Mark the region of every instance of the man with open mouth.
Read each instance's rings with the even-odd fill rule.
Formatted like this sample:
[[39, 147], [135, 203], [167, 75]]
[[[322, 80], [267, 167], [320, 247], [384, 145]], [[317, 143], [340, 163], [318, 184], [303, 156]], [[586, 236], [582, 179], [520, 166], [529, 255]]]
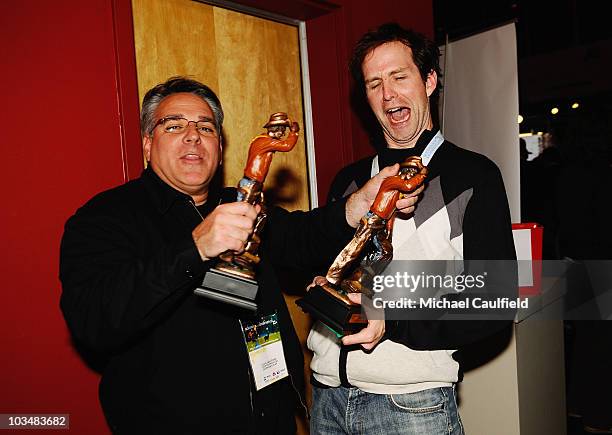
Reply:
[[[358, 161], [342, 169], [335, 178], [330, 191], [332, 201], [351, 194], [382, 168], [403, 161], [410, 156], [421, 156], [429, 171], [425, 187], [413, 213], [396, 216], [393, 232], [393, 259], [398, 260], [515, 260], [515, 254], [508, 203], [500, 171], [488, 158], [461, 148], [445, 140], [434, 123], [430, 111], [430, 100], [434, 97], [440, 75], [439, 49], [423, 36], [390, 22], [363, 35], [354, 49], [351, 70], [382, 130], [384, 140], [375, 156]], [[386, 312], [386, 320], [369, 319], [367, 327], [357, 333], [339, 338], [319, 322], [312, 327], [307, 346], [315, 353], [311, 364], [313, 391], [311, 434], [464, 434], [458, 413], [455, 386], [459, 379], [459, 364], [453, 357], [456, 351], [510, 325], [510, 321], [485, 321], [479, 320], [441, 321], [430, 318], [422, 320], [393, 320]], [[397, 202], [398, 209], [403, 209], [405, 199]], [[350, 297], [358, 303], [360, 295]]]

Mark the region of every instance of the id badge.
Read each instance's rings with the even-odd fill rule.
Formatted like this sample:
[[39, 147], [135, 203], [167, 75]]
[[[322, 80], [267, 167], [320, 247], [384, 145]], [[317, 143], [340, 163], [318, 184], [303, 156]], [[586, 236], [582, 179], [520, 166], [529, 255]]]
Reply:
[[262, 316], [253, 320], [240, 320], [242, 330], [257, 391], [275, 382], [288, 376], [288, 370], [284, 355], [279, 326], [277, 313], [269, 315]]

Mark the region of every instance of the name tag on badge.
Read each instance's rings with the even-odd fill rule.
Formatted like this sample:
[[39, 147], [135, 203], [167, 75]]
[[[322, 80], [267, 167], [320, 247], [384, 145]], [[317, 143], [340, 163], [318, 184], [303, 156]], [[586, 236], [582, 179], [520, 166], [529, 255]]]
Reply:
[[242, 330], [257, 391], [275, 382], [288, 376], [288, 370], [284, 355], [279, 326], [277, 313], [263, 316], [253, 320], [240, 320]]

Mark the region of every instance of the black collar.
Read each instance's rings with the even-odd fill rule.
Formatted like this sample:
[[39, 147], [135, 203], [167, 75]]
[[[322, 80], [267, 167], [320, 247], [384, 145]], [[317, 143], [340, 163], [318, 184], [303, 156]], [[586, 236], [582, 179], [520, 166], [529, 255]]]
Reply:
[[[142, 173], [140, 179], [143, 183], [151, 198], [160, 213], [164, 214], [178, 201], [185, 203], [188, 202], [195, 204], [192, 197], [175, 189], [162, 180], [153, 170], [149, 165]], [[219, 204], [219, 199], [221, 196], [222, 190], [220, 186], [216, 188], [209, 189], [208, 193], [207, 200], [204, 204], [197, 207], [202, 215], [206, 215]], [[234, 201], [236, 196], [235, 190], [227, 193]], [[228, 189], [223, 189], [224, 192]], [[230, 200], [226, 200], [228, 203]]]
[[145, 187], [149, 193], [155, 205], [162, 214], [167, 212], [170, 207], [177, 201], [186, 201], [193, 202], [191, 197], [175, 189], [162, 180], [149, 166], [145, 169], [141, 175], [141, 179]]
[[378, 154], [379, 162], [379, 168], [383, 168], [401, 162], [411, 156], [420, 156], [433, 137], [437, 134], [438, 128], [433, 130], [424, 130], [419, 137], [414, 147], [410, 148], [395, 149], [387, 148], [382, 149]]

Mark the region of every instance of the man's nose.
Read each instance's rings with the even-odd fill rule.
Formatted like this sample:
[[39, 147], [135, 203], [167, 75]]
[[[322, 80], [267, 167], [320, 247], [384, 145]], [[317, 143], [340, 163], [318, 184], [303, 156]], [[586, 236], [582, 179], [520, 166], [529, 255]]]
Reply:
[[389, 101], [393, 99], [396, 95], [396, 93], [394, 87], [388, 82], [383, 81], [382, 86], [383, 98], [385, 101]]
[[198, 143], [202, 140], [199, 133], [197, 129], [196, 123], [192, 122], [189, 122], [186, 128], [183, 138], [184, 141], [189, 143], [193, 142]]

